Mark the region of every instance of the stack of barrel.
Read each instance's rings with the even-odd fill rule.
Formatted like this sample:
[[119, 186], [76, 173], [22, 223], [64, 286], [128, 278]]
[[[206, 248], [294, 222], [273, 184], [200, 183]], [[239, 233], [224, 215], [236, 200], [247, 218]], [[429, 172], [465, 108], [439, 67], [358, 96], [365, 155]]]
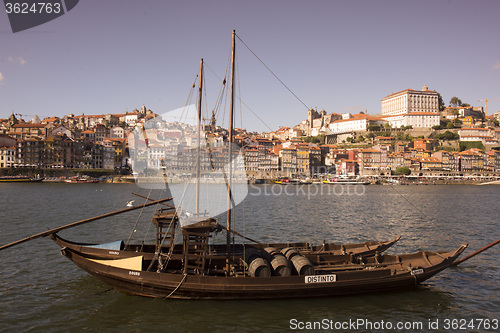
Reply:
[[261, 250], [260, 251], [254, 248], [245, 249], [245, 261], [248, 266], [248, 272], [251, 277], [270, 277], [271, 275], [276, 276], [288, 277], [292, 275], [314, 275], [315, 273], [313, 264], [295, 248], [285, 248], [280, 251], [272, 247], [268, 247]]

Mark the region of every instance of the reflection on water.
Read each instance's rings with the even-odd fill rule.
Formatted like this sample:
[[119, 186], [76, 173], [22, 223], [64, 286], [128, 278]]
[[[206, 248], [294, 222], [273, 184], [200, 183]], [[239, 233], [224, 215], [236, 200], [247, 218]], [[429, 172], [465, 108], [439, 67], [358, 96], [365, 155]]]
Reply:
[[[500, 310], [499, 291], [499, 248], [493, 248], [457, 267], [446, 270], [414, 291], [321, 299], [299, 299], [271, 301], [191, 301], [159, 300], [121, 295], [79, 269], [59, 254], [58, 247], [45, 237], [0, 252], [2, 263], [0, 267], [0, 332], [25, 331], [63, 332], [72, 330], [83, 331], [129, 332], [150, 330], [174, 332], [199, 331], [288, 331], [291, 318], [306, 321], [365, 319], [375, 321], [423, 321], [438, 318], [495, 318]], [[499, 187], [454, 186], [365, 186], [361, 195], [349, 195], [346, 188], [341, 196], [330, 191], [331, 185], [309, 185], [308, 189], [289, 189], [277, 196], [279, 189], [264, 185], [251, 185], [246, 200], [236, 208], [234, 225], [237, 230], [251, 238], [267, 242], [275, 241], [354, 242], [370, 239], [388, 240], [399, 234], [404, 238], [389, 252], [396, 253], [457, 248], [463, 241], [470, 244], [468, 254], [498, 239], [499, 220], [496, 211]], [[64, 224], [123, 208], [129, 200], [143, 201], [130, 193], [135, 192], [156, 199], [167, 195], [158, 191], [139, 189], [133, 184], [1, 184], [0, 245]], [[80, 241], [106, 242], [131, 237], [137, 241], [153, 237], [153, 230], [148, 227], [153, 208], [110, 218], [64, 231], [61, 236]], [[136, 222], [147, 227], [132, 232]], [[215, 239], [224, 243], [225, 235], [221, 234]]]

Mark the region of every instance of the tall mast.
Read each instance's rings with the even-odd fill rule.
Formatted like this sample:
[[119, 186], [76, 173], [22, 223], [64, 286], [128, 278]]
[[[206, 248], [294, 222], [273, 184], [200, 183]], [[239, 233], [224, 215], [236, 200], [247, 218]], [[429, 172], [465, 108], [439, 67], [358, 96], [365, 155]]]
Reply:
[[232, 150], [233, 134], [234, 104], [234, 80], [235, 58], [236, 49], [235, 48], [235, 30], [233, 30], [232, 35], [232, 41], [231, 68], [230, 93], [230, 106], [229, 127], [229, 131], [228, 144], [229, 150], [228, 154], [229, 164], [227, 196], [227, 203], [228, 207], [227, 212], [227, 237], [226, 242], [227, 248], [226, 269], [228, 276], [230, 269], [230, 234], [229, 230], [231, 230], [231, 196], [232, 174]]
[[201, 119], [202, 97], [203, 73], [203, 58], [201, 58], [200, 61], [199, 87], [198, 98], [198, 102], [197, 137], [197, 143], [196, 166], [196, 199], [195, 214], [198, 215], [199, 213], [199, 198], [200, 176], [200, 133]]

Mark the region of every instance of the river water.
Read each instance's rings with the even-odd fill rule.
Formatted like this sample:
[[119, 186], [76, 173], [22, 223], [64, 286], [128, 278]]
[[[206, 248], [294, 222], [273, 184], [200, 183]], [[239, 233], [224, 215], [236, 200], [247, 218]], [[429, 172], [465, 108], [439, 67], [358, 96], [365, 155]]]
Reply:
[[[280, 332], [311, 328], [315, 331], [385, 331], [389, 328], [403, 327], [408, 331], [429, 332], [460, 327], [479, 332], [499, 330], [500, 308], [499, 245], [456, 267], [445, 270], [413, 291], [334, 298], [254, 301], [196, 301], [164, 300], [122, 295], [78, 268], [59, 254], [59, 247], [47, 238], [41, 238], [0, 251], [0, 332], [227, 332]], [[469, 243], [466, 255], [498, 239], [500, 227], [498, 215], [499, 186], [448, 185], [440, 186], [335, 186], [326, 184], [300, 187], [273, 185], [250, 185], [248, 196], [235, 212], [235, 229], [249, 237], [262, 241], [360, 242], [368, 239], [387, 240], [402, 234], [402, 239], [388, 253], [404, 253], [422, 250], [451, 250], [463, 243]], [[69, 223], [124, 208], [128, 200], [135, 200], [134, 205], [145, 200], [134, 196], [133, 192], [157, 198], [166, 194], [139, 188], [134, 184], [7, 184], [0, 184], [0, 245]], [[131, 238], [137, 241], [151, 238], [153, 230], [146, 227], [154, 209], [136, 211], [62, 231], [61, 236], [75, 241], [104, 242]], [[215, 241], [224, 241], [226, 235], [220, 234]]]

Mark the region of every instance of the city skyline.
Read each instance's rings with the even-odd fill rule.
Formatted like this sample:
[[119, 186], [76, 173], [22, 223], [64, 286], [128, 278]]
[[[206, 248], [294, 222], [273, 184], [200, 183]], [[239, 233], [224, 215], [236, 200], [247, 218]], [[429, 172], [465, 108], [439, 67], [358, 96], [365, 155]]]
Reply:
[[[396, 1], [313, 1], [232, 2], [224, 1], [163, 3], [152, 1], [105, 2], [87, 1], [80, 3], [71, 11], [55, 20], [29, 30], [13, 34], [9, 28], [6, 12], [1, 12], [0, 34], [3, 46], [0, 50], [0, 118], [8, 118], [12, 112], [23, 115], [26, 121], [36, 114], [41, 117], [88, 114], [123, 113], [145, 105], [155, 113], [161, 114], [183, 107], [198, 70], [200, 57], [204, 59], [209, 68], [205, 72], [207, 87], [207, 112], [211, 112], [219, 89], [219, 83], [212, 70], [220, 77], [224, 75], [229, 51], [231, 30], [235, 28], [237, 34], [308, 107], [324, 109], [329, 113], [357, 112], [380, 113], [381, 98], [407, 88], [419, 90], [424, 84], [442, 94], [446, 106], [453, 95], [474, 106], [485, 106], [479, 99], [488, 99], [488, 115], [500, 110], [500, 72], [500, 48], [494, 40], [500, 24], [496, 19], [500, 3], [493, 1], [421, 1], [417, 3]], [[306, 118], [307, 109], [284, 88], [238, 40], [238, 91], [245, 104], [241, 104], [243, 119], [236, 119], [236, 126], [252, 131], [268, 131], [297, 124]], [[252, 112], [267, 123], [262, 123]]]

